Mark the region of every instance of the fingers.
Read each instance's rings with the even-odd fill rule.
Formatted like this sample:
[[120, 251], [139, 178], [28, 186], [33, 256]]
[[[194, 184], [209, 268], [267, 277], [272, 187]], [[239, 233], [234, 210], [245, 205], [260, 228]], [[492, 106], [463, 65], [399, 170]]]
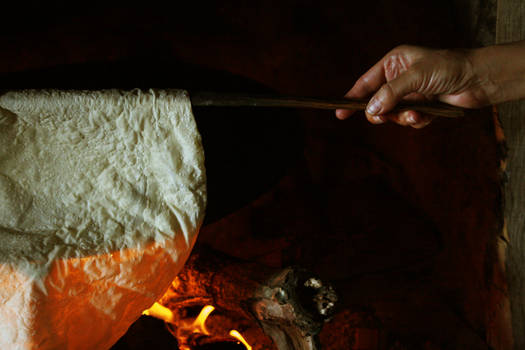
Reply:
[[366, 114], [372, 116], [385, 114], [391, 111], [397, 104], [401, 100], [407, 95], [418, 91], [418, 87], [422, 84], [422, 76], [415, 68], [404, 72], [394, 79], [384, 84], [380, 88], [371, 99], [366, 109]]
[[[383, 60], [378, 62], [363, 75], [359, 78], [352, 88], [345, 94], [344, 98], [364, 98], [369, 96], [382, 86], [386, 81], [385, 74], [383, 66]], [[353, 110], [337, 109], [335, 113], [338, 119], [345, 119], [352, 115], [355, 111]]]
[[[402, 99], [413, 100], [420, 100], [426, 98], [423, 87], [433, 80], [427, 66], [421, 64], [418, 60], [428, 52], [420, 48], [405, 46], [400, 46], [391, 51], [364, 74], [344, 96], [348, 98], [364, 98], [373, 94], [365, 110], [366, 117], [372, 124], [380, 124], [391, 121], [400, 125], [420, 128], [429, 124], [433, 118], [414, 111], [406, 111], [394, 114], [392, 110]], [[356, 111], [350, 110], [338, 109], [335, 116], [340, 119], [346, 119]]]
[[344, 96], [346, 97], [363, 98], [369, 96], [376, 91], [386, 82], [386, 78], [384, 68], [384, 58], [378, 62], [357, 80], [352, 89]]
[[409, 97], [416, 100], [422, 97], [417, 93], [420, 86], [422, 87], [424, 76], [415, 66], [411, 69], [402, 73], [394, 79], [384, 84], [371, 99], [366, 109], [365, 114], [370, 122], [376, 124], [384, 123], [386, 121], [391, 121], [403, 126], [410, 126], [417, 129], [427, 126], [433, 119], [433, 117], [409, 110], [399, 113], [389, 113], [402, 99]]
[[353, 110], [340, 109], [336, 109], [335, 114], [338, 119], [342, 120], [346, 119], [356, 112]]
[[415, 111], [409, 110], [398, 113], [390, 113], [382, 115], [372, 116], [367, 114], [367, 119], [373, 124], [382, 124], [386, 122], [393, 122], [400, 125], [405, 126], [409, 126], [418, 129], [422, 128], [426, 126], [431, 123], [434, 118], [433, 116], [422, 114]]
[[[427, 126], [434, 118], [411, 110], [398, 113], [389, 113], [402, 99], [420, 100], [426, 98], [417, 92], [419, 87], [422, 85], [423, 76], [417, 68], [406, 71], [402, 73], [394, 79], [388, 82], [384, 83], [384, 72], [376, 65], [358, 80], [354, 86], [344, 97], [364, 97], [380, 88], [371, 99], [365, 111], [365, 115], [370, 122], [374, 124], [380, 124], [390, 121], [403, 126], [410, 126], [418, 129]], [[342, 110], [336, 110], [336, 116], [340, 119], [345, 119], [351, 115], [356, 111]]]

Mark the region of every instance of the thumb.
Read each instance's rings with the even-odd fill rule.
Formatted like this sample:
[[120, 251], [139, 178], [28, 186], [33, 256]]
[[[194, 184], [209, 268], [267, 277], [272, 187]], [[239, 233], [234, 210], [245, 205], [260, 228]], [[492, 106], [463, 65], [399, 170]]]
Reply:
[[385, 114], [392, 110], [403, 97], [413, 92], [417, 92], [418, 88], [422, 85], [422, 75], [417, 70], [409, 69], [394, 79], [384, 84], [375, 94], [368, 103], [366, 110], [367, 114], [373, 116]]

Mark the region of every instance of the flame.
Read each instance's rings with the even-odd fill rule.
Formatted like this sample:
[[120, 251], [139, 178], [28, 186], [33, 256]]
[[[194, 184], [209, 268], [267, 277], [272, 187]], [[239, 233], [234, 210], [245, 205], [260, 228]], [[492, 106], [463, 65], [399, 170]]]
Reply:
[[145, 315], [155, 317], [162, 320], [167, 323], [174, 323], [174, 317], [173, 312], [169, 309], [156, 302], [149, 309], [145, 310], [142, 314]]
[[207, 335], [209, 335], [209, 333], [205, 326], [205, 323], [208, 317], [215, 309], [215, 307], [210, 305], [206, 305], [200, 312], [196, 319], [195, 320], [192, 324], [192, 332], [195, 333], [201, 333]]
[[[209, 316], [215, 309], [215, 307], [211, 305], [205, 305], [194, 321], [190, 324], [181, 324], [178, 326], [178, 330], [181, 334], [184, 333], [188, 334], [191, 333], [198, 333], [206, 335], [210, 335], [205, 325], [205, 323]], [[171, 310], [156, 302], [151, 307], [143, 312], [144, 315], [155, 317], [160, 319], [167, 323], [175, 324], [175, 316]], [[230, 330], [229, 335], [237, 340], [245, 346], [247, 350], [252, 350], [252, 348], [240, 333], [236, 330]], [[186, 344], [178, 344], [182, 350], [191, 350]]]
[[236, 330], [230, 330], [229, 335], [241, 342], [246, 348], [248, 350], [252, 350], [252, 348], [247, 342], [241, 334]]

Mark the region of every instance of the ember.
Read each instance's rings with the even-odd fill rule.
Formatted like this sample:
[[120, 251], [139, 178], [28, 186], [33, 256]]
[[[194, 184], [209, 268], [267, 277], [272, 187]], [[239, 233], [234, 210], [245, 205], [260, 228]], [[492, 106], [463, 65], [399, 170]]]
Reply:
[[184, 268], [174, 280], [171, 286], [164, 296], [143, 314], [161, 319], [166, 323], [166, 327], [177, 340], [179, 348], [185, 350], [199, 350], [211, 348], [238, 348], [250, 350], [275, 349], [319, 349], [317, 335], [325, 322], [331, 318], [337, 299], [334, 290], [330, 286], [305, 270], [298, 268], [272, 269], [256, 263], [239, 260], [221, 254], [208, 248], [201, 247], [195, 249]]

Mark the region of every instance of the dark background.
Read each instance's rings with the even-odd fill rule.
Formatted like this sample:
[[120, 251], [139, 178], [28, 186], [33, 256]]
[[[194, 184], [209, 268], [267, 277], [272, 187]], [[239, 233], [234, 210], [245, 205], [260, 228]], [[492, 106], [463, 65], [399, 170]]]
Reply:
[[[463, 120], [441, 119], [421, 131], [392, 125], [371, 126], [360, 113], [346, 121], [336, 120], [332, 111], [254, 111], [209, 112], [225, 123], [201, 128], [204, 137], [209, 130], [229, 131], [233, 146], [223, 152], [232, 158], [232, 167], [207, 169], [211, 182], [216, 181], [215, 218], [202, 230], [198, 244], [208, 244], [229, 254], [274, 266], [302, 264], [334, 282], [342, 298], [342, 308], [335, 324], [322, 338], [327, 348], [356, 348], [358, 337], [370, 349], [387, 349], [399, 343], [406, 348], [487, 349], [501, 336], [500, 313], [506, 302], [505, 283], [498, 261], [496, 241], [501, 225], [499, 161], [500, 157], [491, 110], [481, 111]], [[296, 95], [340, 97], [356, 79], [391, 48], [404, 43], [436, 47], [464, 47], [473, 45], [466, 31], [467, 14], [459, 1], [283, 1], [257, 2], [239, 1], [174, 3], [55, 2], [10, 4], [0, 10], [0, 70], [2, 87], [28, 87], [29, 81], [50, 87], [65, 81], [81, 88], [91, 77], [92, 87], [103, 87], [117, 77], [119, 88], [136, 82], [174, 88], [197, 88], [206, 84], [218, 90], [264, 90]], [[240, 200], [220, 210], [222, 191]], [[209, 137], [222, 145], [220, 135]], [[216, 152], [215, 158], [220, 165], [221, 152]]]

